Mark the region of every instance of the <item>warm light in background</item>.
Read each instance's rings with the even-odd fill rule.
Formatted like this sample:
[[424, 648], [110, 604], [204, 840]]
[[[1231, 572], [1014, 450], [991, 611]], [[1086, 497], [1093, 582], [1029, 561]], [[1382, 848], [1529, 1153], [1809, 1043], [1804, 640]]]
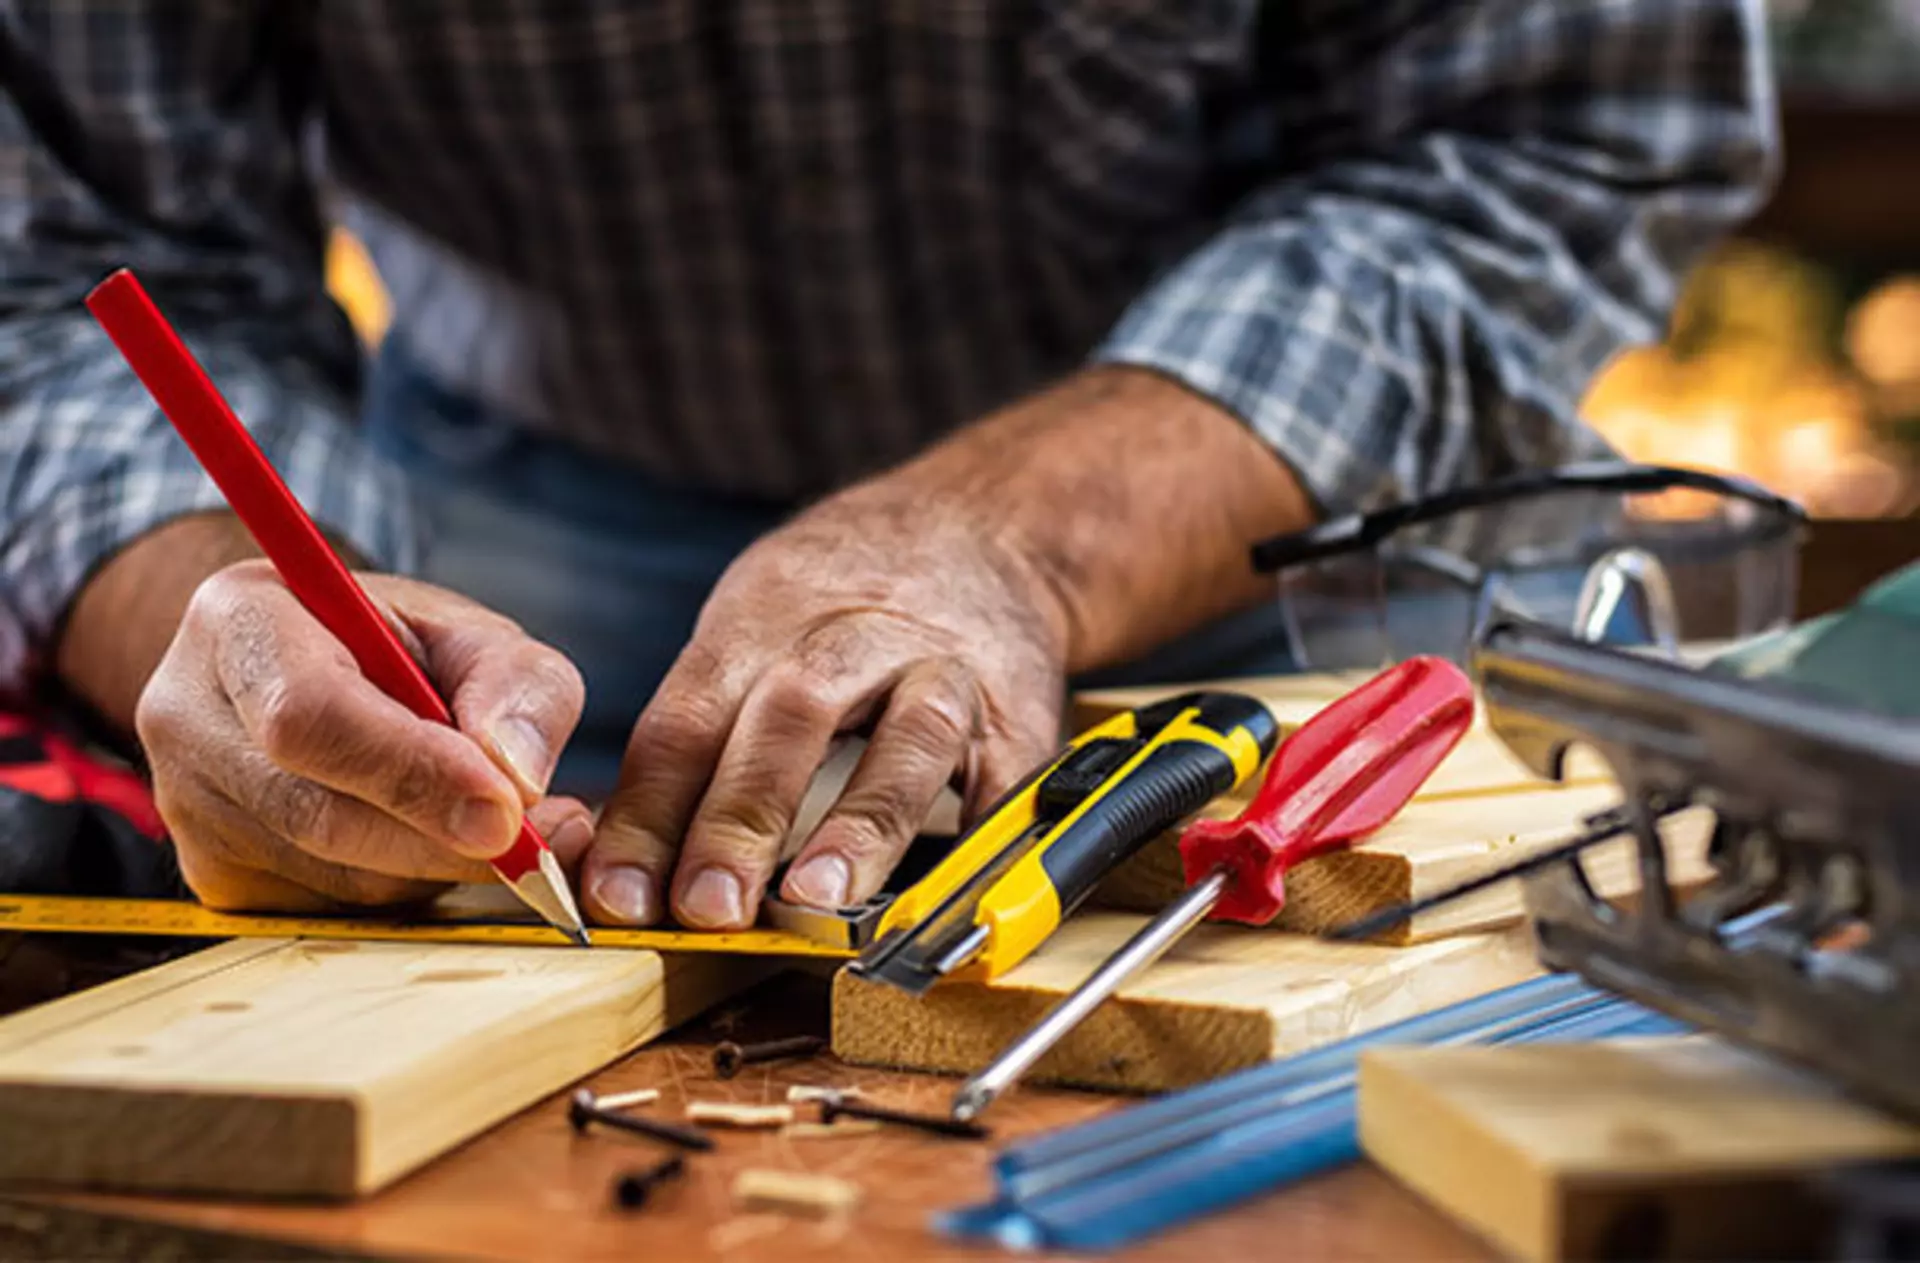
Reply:
[[359, 241], [344, 230], [336, 228], [331, 235], [326, 256], [325, 273], [328, 290], [346, 312], [362, 340], [369, 346], [377, 345], [385, 332], [390, 318], [390, 309], [387, 294], [367, 254]]
[[1901, 433], [1920, 416], [1920, 277], [1897, 277], [1880, 283], [1843, 314], [1837, 289], [1819, 268], [1783, 250], [1735, 241], [1701, 266], [1688, 280], [1665, 342], [1621, 354], [1594, 382], [1583, 406], [1587, 419], [1627, 457], [1746, 475], [1805, 504], [1816, 516], [1866, 518], [1906, 514], [1920, 498], [1911, 451]]

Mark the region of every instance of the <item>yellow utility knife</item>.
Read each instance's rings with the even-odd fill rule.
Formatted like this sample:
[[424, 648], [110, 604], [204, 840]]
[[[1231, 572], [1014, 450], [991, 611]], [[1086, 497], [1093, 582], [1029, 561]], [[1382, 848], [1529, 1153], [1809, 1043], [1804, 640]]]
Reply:
[[920, 995], [942, 977], [993, 978], [1006, 972], [1036, 949], [1115, 867], [1152, 839], [1253, 775], [1275, 745], [1278, 725], [1259, 700], [1229, 691], [1193, 692], [1112, 717], [1081, 734], [1000, 801], [931, 868], [902, 889], [851, 909], [821, 911], [770, 900], [768, 918], [781, 928], [862, 951], [852, 971]]

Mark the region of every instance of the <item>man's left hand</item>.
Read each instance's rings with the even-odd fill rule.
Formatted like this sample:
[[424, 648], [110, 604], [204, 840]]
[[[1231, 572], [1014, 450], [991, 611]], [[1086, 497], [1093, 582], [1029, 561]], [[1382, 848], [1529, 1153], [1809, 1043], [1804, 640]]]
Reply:
[[646, 924], [659, 918], [666, 889], [677, 921], [708, 930], [751, 925], [809, 783], [836, 736], [871, 725], [870, 741], [849, 783], [788, 870], [782, 895], [795, 902], [828, 908], [858, 903], [875, 893], [922, 826], [938, 794], [958, 779], [969, 804], [992, 802], [1058, 744], [1066, 630], [1044, 582], [981, 521], [916, 495], [912, 478], [880, 479], [828, 501], [756, 543], [729, 568], [704, 608], [694, 636], [633, 730], [617, 791], [604, 811], [581, 883], [591, 916], [603, 922]]

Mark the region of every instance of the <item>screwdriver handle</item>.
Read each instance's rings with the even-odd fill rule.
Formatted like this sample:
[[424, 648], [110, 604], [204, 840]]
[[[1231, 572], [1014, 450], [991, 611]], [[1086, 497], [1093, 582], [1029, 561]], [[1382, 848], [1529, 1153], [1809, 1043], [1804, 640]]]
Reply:
[[1421, 655], [1390, 668], [1321, 711], [1281, 742], [1253, 803], [1234, 820], [1199, 820], [1186, 827], [1179, 844], [1185, 878], [1191, 886], [1223, 868], [1231, 875], [1211, 917], [1254, 925], [1269, 923], [1285, 905], [1284, 877], [1293, 865], [1346, 844], [1387, 824], [1406, 804], [1471, 726], [1474, 708], [1473, 685], [1459, 668], [1443, 658]]

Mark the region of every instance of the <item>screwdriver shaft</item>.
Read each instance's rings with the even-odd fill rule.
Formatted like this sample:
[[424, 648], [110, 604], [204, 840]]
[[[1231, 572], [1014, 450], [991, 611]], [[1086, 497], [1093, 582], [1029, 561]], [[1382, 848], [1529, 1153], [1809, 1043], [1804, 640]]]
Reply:
[[983, 1070], [965, 1082], [954, 1095], [952, 1117], [964, 1121], [971, 1121], [1095, 1009], [1135, 975], [1152, 964], [1209, 914], [1226, 889], [1232, 875], [1221, 867], [1191, 887], [1111, 955], [1092, 974]]

